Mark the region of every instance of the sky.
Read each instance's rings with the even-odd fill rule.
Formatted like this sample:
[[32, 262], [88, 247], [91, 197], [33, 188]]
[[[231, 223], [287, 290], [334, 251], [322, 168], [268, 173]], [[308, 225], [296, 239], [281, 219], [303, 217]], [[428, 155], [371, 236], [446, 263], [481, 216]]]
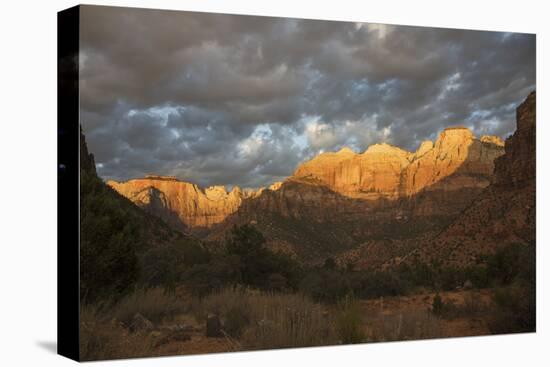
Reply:
[[525, 34], [344, 22], [107, 7], [82, 6], [81, 10], [80, 51], [80, 92], [81, 124], [96, 162], [98, 174], [105, 179], [125, 180], [151, 174], [171, 175], [203, 186], [220, 185], [256, 188], [280, 181], [292, 174], [298, 164], [322, 152], [336, 151], [345, 146], [362, 153], [371, 144], [385, 142], [414, 152], [423, 140], [435, 140], [444, 127], [461, 125], [471, 128], [477, 136], [496, 135], [505, 138], [515, 131], [515, 108], [535, 87], [535, 35]]

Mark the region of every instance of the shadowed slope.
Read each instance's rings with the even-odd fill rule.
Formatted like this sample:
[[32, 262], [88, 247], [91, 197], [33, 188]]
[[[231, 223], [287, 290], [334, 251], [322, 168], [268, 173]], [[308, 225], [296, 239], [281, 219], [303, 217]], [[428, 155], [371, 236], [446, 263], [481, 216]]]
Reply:
[[495, 182], [482, 192], [478, 199], [459, 216], [427, 246], [421, 249], [422, 257], [438, 258], [457, 265], [464, 265], [509, 244], [517, 243], [531, 246], [535, 245], [536, 204], [536, 95], [533, 91], [517, 109], [517, 130], [505, 143], [505, 154], [495, 161]]

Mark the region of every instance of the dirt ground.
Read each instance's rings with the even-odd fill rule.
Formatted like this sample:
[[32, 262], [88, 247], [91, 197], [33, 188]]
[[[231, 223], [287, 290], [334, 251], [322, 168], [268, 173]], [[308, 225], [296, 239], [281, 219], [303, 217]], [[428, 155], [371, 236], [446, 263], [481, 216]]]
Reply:
[[469, 311], [452, 317], [436, 317], [430, 312], [435, 295], [432, 291], [408, 296], [382, 297], [380, 299], [361, 301], [364, 308], [367, 328], [371, 330], [371, 334], [380, 334], [380, 330], [385, 331], [389, 328], [400, 329], [401, 335], [395, 329], [389, 339], [395, 340], [392, 336], [398, 339], [412, 339], [440, 337], [454, 337], [484, 335], [490, 334], [483, 312], [489, 306], [491, 299], [491, 291], [485, 289], [481, 290], [460, 290], [444, 292], [439, 292], [444, 304], [450, 304]]

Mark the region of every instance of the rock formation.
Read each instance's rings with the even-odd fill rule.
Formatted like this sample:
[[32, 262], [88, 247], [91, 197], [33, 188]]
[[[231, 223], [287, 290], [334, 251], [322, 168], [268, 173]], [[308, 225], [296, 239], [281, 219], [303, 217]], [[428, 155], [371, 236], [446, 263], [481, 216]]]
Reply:
[[[203, 189], [194, 184], [180, 181], [176, 177], [152, 175], [124, 182], [108, 181], [108, 185], [141, 207], [154, 214], [181, 231], [212, 227], [232, 216], [228, 223], [237, 224], [243, 221], [262, 221], [262, 216], [274, 215], [293, 220], [308, 220], [320, 223], [331, 221], [334, 215], [345, 215], [347, 220], [358, 222], [382, 220], [388, 223], [395, 221], [410, 221], [411, 217], [430, 217], [439, 216], [438, 220], [456, 214], [467, 206], [477, 193], [490, 183], [494, 159], [503, 153], [504, 149], [495, 137], [477, 140], [467, 128], [450, 128], [443, 131], [435, 143], [424, 141], [416, 152], [409, 152], [387, 144], [374, 144], [361, 154], [356, 153], [346, 147], [337, 152], [324, 153], [300, 165], [292, 176], [267, 188], [245, 191], [235, 186], [229, 193], [224, 186], [214, 186]], [[354, 232], [361, 237], [383, 233], [371, 224]]]
[[412, 153], [387, 144], [377, 144], [370, 146], [363, 154], [357, 154], [349, 149], [345, 148], [336, 153], [324, 153], [298, 167], [293, 176], [319, 180], [335, 191], [349, 197], [372, 200], [385, 199], [393, 200], [404, 197], [409, 197], [423, 190], [442, 189], [446, 191], [461, 190], [465, 188], [483, 188], [489, 185], [494, 168], [494, 160], [505, 152], [498, 137], [485, 136], [478, 140], [467, 127], [446, 128], [433, 145], [431, 141], [424, 141], [417, 151]]
[[236, 211], [244, 199], [256, 196], [259, 192], [252, 190], [242, 190], [238, 187], [234, 187], [231, 191], [227, 191], [224, 186], [214, 186], [202, 189], [195, 184], [181, 181], [171, 176], [148, 175], [144, 178], [128, 180], [124, 182], [108, 181], [107, 184], [142, 208], [160, 217], [177, 228], [209, 227], [224, 220], [230, 214]]
[[426, 259], [434, 259], [459, 266], [464, 266], [479, 260], [480, 256], [492, 253], [497, 249], [508, 244], [521, 244], [535, 246], [536, 204], [536, 154], [535, 150], [536, 140], [536, 95], [533, 91], [517, 109], [517, 131], [505, 141], [505, 154], [495, 160], [495, 175], [494, 182], [481, 192], [476, 200], [459, 215], [441, 232], [432, 240], [424, 241], [425, 245], [417, 250], [420, 257]]
[[[193, 231], [213, 242], [220, 241], [227, 230], [236, 224], [253, 223], [263, 233], [269, 246], [293, 253], [310, 262], [321, 261], [328, 256], [347, 260], [355, 259], [360, 266], [386, 267], [412, 259], [435, 259], [461, 266], [467, 265], [505, 243], [533, 243], [535, 235], [535, 94], [533, 93], [517, 108], [517, 131], [503, 143], [498, 137], [490, 136], [475, 137], [468, 128], [453, 127], [443, 130], [435, 141], [423, 141], [414, 153], [384, 143], [372, 145], [365, 152], [357, 153], [348, 148], [321, 154], [300, 165], [290, 177], [269, 187], [256, 190], [233, 188], [229, 191], [223, 186], [214, 186], [203, 189], [194, 184], [180, 181], [175, 177], [152, 175], [124, 182], [108, 181], [108, 185], [123, 196], [182, 232]], [[93, 166], [93, 159], [84, 145], [81, 166]]]
[[495, 172], [497, 184], [502, 185], [519, 186], [526, 182], [530, 182], [535, 180], [536, 166], [536, 95], [533, 91], [522, 104], [518, 107], [516, 112], [517, 128], [516, 132], [505, 141], [505, 150], [506, 154], [497, 160]]

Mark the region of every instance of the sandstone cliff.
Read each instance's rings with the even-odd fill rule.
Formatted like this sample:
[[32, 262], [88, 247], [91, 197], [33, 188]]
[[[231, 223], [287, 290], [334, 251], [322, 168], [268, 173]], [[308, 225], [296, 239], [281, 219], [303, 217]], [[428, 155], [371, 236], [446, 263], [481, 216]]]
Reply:
[[445, 129], [434, 144], [430, 141], [424, 141], [416, 152], [408, 152], [387, 144], [377, 144], [370, 146], [363, 154], [357, 154], [349, 149], [345, 148], [336, 153], [324, 153], [298, 167], [293, 177], [315, 179], [325, 184], [335, 191], [349, 197], [372, 200], [387, 199], [394, 200], [404, 197], [409, 197], [424, 190], [443, 190], [448, 192], [468, 188], [483, 188], [489, 185], [494, 168], [494, 160], [505, 152], [499, 138], [485, 136], [477, 140], [469, 129], [459, 127]]
[[320, 254], [352, 247], [369, 239], [387, 237], [396, 234], [396, 227], [402, 231], [396, 235], [412, 236], [439, 228], [470, 204], [481, 190], [490, 183], [494, 159], [503, 153], [503, 148], [496, 138], [476, 139], [467, 128], [451, 128], [442, 132], [436, 142], [427, 141], [422, 143], [416, 152], [408, 152], [387, 144], [374, 144], [360, 155], [347, 148], [334, 153], [324, 153], [298, 167], [293, 175], [286, 180], [258, 190], [242, 190], [235, 186], [229, 193], [222, 185], [202, 189], [194, 184], [180, 181], [173, 177], [151, 175], [123, 182], [110, 181], [106, 184], [142, 208], [159, 217], [182, 232], [207, 230], [210, 239], [222, 239], [224, 231], [234, 224], [256, 223], [271, 243], [294, 248], [296, 243]]
[[128, 180], [124, 182], [108, 181], [107, 184], [142, 208], [162, 218], [169, 223], [180, 230], [188, 228], [201, 227], [209, 227], [224, 220], [230, 214], [236, 211], [244, 199], [256, 196], [259, 192], [253, 191], [244, 191], [237, 187], [228, 192], [224, 186], [214, 186], [203, 189], [194, 184], [177, 180], [175, 177], [167, 176], [149, 175], [144, 178]]

